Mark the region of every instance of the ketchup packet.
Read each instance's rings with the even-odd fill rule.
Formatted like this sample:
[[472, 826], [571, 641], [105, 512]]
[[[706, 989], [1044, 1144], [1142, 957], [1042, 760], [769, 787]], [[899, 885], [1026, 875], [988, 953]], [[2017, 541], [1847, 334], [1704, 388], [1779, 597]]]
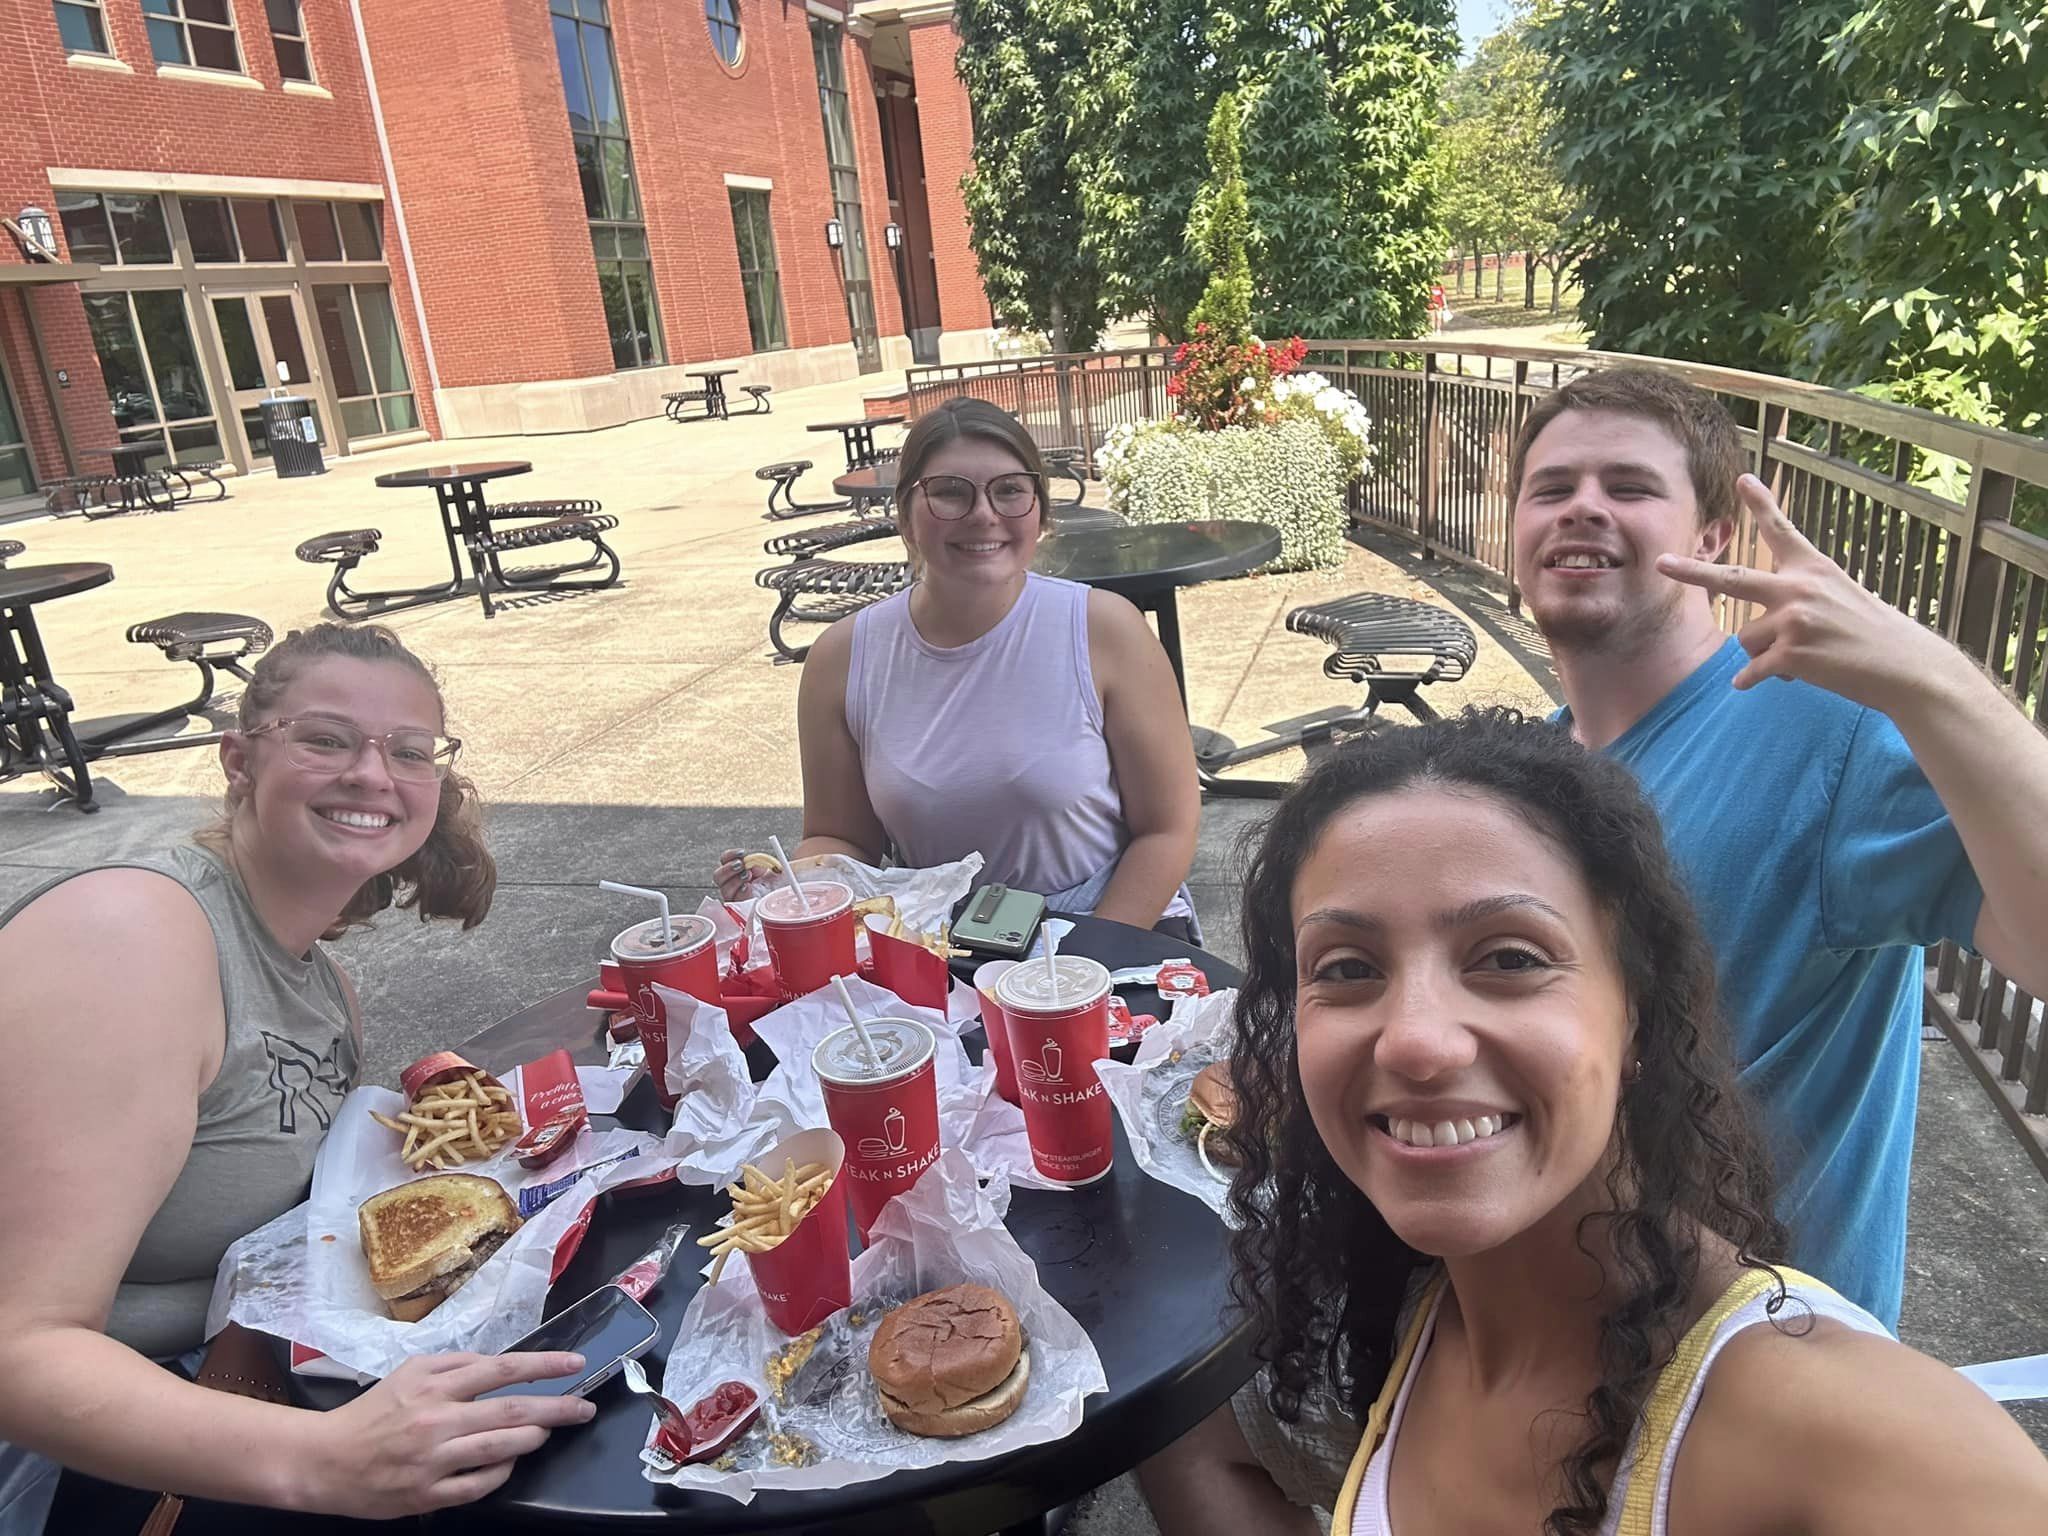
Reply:
[[655, 1245], [609, 1282], [642, 1303], [665, 1276], [684, 1238], [690, 1230], [689, 1223], [676, 1223], [669, 1228]]

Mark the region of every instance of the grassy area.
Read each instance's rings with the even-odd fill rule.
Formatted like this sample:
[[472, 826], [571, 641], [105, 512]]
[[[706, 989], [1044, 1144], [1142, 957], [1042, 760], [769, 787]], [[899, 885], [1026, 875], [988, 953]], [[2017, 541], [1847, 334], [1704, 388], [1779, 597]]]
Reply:
[[1447, 281], [1445, 287], [1453, 315], [1448, 330], [1527, 326], [1553, 321], [1560, 326], [1575, 322], [1580, 289], [1567, 276], [1555, 318], [1549, 312], [1553, 284], [1549, 272], [1539, 268], [1536, 274], [1534, 309], [1523, 308], [1524, 286], [1521, 270], [1511, 269], [1502, 275], [1500, 302], [1494, 300], [1494, 273], [1483, 274], [1477, 297], [1469, 289], [1461, 294]]

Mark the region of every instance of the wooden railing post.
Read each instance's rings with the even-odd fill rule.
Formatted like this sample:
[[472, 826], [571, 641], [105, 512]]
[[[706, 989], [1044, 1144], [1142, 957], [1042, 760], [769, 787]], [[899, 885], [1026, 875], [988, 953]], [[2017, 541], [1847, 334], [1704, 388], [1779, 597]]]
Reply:
[[1942, 619], [1948, 638], [1981, 663], [1990, 659], [2000, 561], [1982, 549], [1981, 530], [1988, 524], [2010, 522], [2017, 483], [2012, 475], [1985, 469], [1980, 462], [1973, 465], [1960, 545], [1961, 565], [1954, 603]]
[[1425, 350], [1423, 354], [1422, 411], [1422, 469], [1418, 515], [1418, 531], [1423, 559], [1433, 559], [1439, 485], [1439, 457], [1441, 442], [1441, 428], [1439, 420], [1440, 392], [1434, 351]]

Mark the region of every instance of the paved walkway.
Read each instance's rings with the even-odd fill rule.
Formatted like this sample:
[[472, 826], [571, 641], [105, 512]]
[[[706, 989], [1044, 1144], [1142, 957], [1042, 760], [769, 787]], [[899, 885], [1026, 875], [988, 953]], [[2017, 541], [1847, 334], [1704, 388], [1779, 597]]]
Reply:
[[[396, 615], [390, 622], [441, 672], [466, 764], [485, 795], [502, 884], [489, 922], [467, 935], [393, 916], [336, 947], [361, 984], [370, 1023], [369, 1074], [388, 1081], [403, 1063], [590, 975], [603, 941], [634, 912], [593, 887], [601, 876], [660, 887], [693, 906], [719, 849], [797, 835], [801, 802], [793, 717], [799, 669], [771, 664], [764, 628], [772, 599], [751, 584], [770, 526], [755, 466], [796, 456], [817, 462], [805, 494], [822, 498], [841, 453], [838, 436], [806, 433], [805, 423], [859, 413], [860, 383], [781, 393], [773, 416], [681, 425], [657, 420], [585, 435], [427, 444], [341, 461], [319, 480], [234, 482], [230, 500], [152, 516], [34, 522], [8, 529], [30, 547], [20, 561], [102, 560], [115, 567], [114, 583], [39, 611], [54, 667], [88, 716], [158, 708], [185, 694], [191, 673], [121, 638], [128, 624], [187, 608], [255, 613], [281, 631], [319, 618], [327, 571], [294, 560], [293, 546], [316, 532], [371, 525], [385, 531], [384, 549], [364, 565], [364, 583], [431, 581], [446, 564], [430, 494], [374, 489], [377, 473], [452, 459], [529, 459], [535, 473], [491, 487], [503, 497], [596, 496], [615, 514], [627, 581], [620, 589], [514, 606], [487, 623], [472, 598]], [[1474, 702], [1548, 709], [1550, 679], [1541, 637], [1463, 574], [1380, 543], [1351, 549], [1340, 572], [1225, 582], [1184, 594], [1182, 611], [1193, 718], [1248, 740], [1270, 723], [1357, 699], [1320, 675], [1323, 647], [1283, 629], [1285, 611], [1314, 597], [1367, 589], [1411, 595], [1462, 609], [1481, 636], [1480, 658], [1466, 682], [1432, 695], [1441, 709]], [[1966, 1080], [1953, 1092], [1930, 1088], [1925, 1108], [1907, 1333], [1952, 1361], [2042, 1348], [2039, 1300], [2048, 1277], [2048, 1205], [2024, 1160]], [[192, 750], [107, 764], [101, 813], [83, 818], [26, 779], [0, 788], [0, 903], [61, 872], [180, 839], [213, 811], [220, 787], [212, 752]], [[1236, 956], [1233, 844], [1261, 807], [1223, 800], [1207, 806], [1193, 887], [1218, 952]], [[1101, 1534], [1143, 1529], [1115, 1496], [1082, 1528]], [[1282, 756], [1252, 770], [1287, 775], [1297, 766]], [[1929, 1056], [1937, 1085], [1943, 1045]]]

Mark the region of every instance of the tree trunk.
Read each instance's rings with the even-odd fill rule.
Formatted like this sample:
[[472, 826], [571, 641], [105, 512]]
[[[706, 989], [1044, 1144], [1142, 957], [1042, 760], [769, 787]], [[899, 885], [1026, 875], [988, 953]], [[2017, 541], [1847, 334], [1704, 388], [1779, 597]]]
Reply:
[[1561, 253], [1554, 250], [1550, 253], [1548, 265], [1552, 280], [1552, 288], [1549, 311], [1553, 317], [1560, 313], [1560, 298], [1564, 261]]
[[1534, 251], [1524, 252], [1524, 296], [1523, 309], [1528, 310], [1535, 310], [1535, 258]]
[[1068, 345], [1063, 301], [1056, 295], [1051, 298], [1049, 318], [1052, 348], [1055, 354], [1063, 355], [1069, 350]]
[[1505, 252], [1498, 250], [1494, 253], [1495, 259], [1495, 289], [1494, 300], [1497, 305], [1504, 301], [1504, 292]]

